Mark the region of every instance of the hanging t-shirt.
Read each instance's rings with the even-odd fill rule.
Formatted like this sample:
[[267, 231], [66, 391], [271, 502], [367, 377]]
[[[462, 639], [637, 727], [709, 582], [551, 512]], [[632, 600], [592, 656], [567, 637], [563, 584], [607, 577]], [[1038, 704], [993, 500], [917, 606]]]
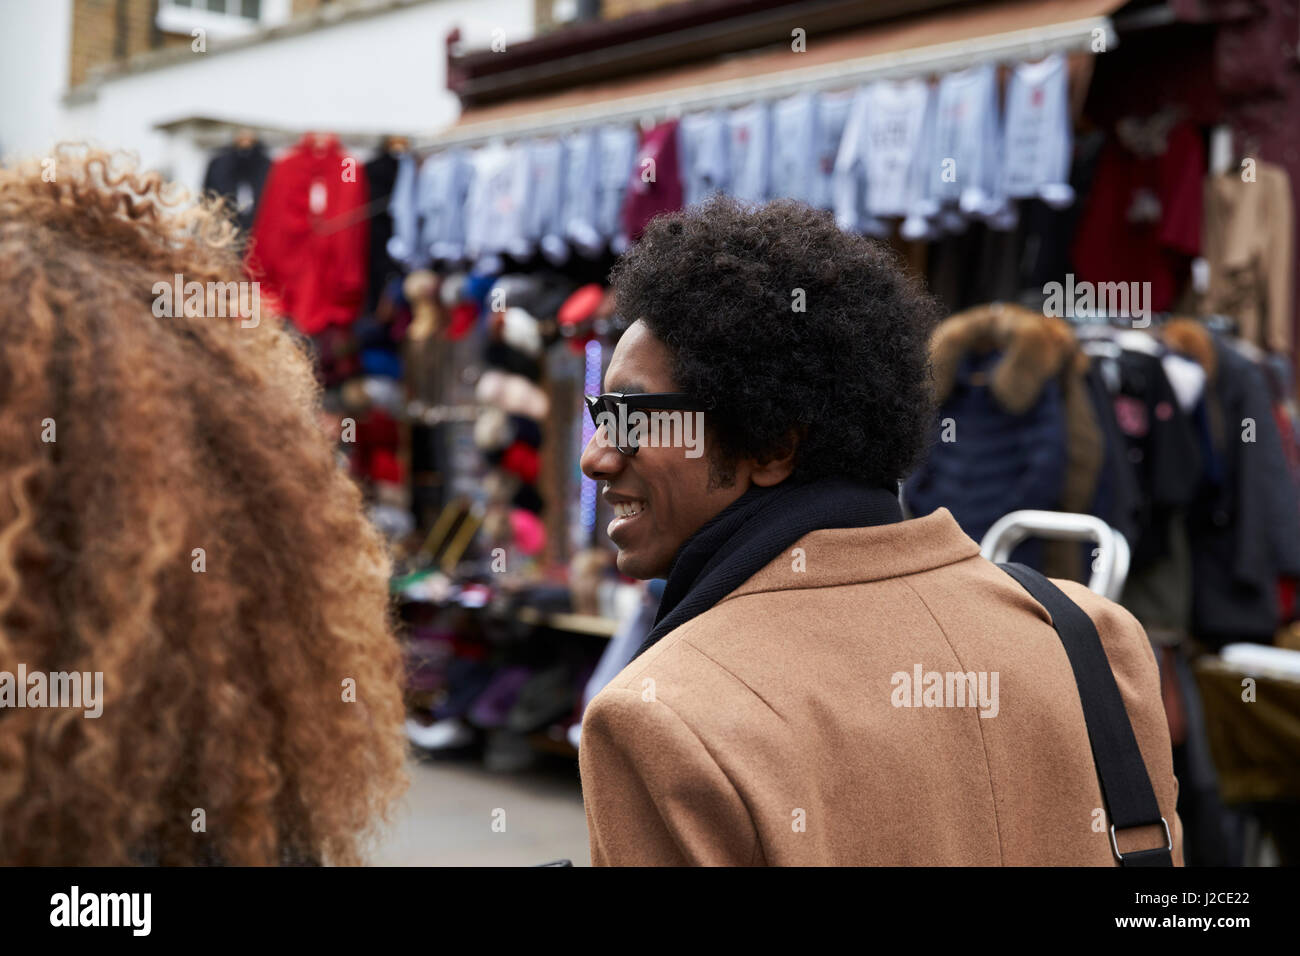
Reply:
[[728, 190], [730, 169], [728, 153], [729, 130], [726, 116], [720, 110], [687, 115], [681, 120], [679, 128], [681, 163], [681, 175], [684, 187], [684, 203], [688, 206], [701, 202], [712, 194]]
[[1019, 64], [1011, 71], [1006, 92], [1002, 191], [1011, 198], [1040, 198], [1055, 208], [1062, 208], [1074, 201], [1074, 191], [1069, 182], [1072, 142], [1067, 61], [1061, 54], [1052, 54], [1040, 62]]
[[996, 67], [991, 63], [943, 75], [936, 96], [935, 128], [926, 182], [930, 187], [929, 195], [941, 208], [941, 214], [982, 219], [994, 218], [1007, 203], [1000, 195], [1001, 136]]
[[417, 180], [416, 199], [421, 222], [420, 239], [423, 256], [450, 262], [458, 261], [464, 256], [465, 238], [465, 206], [472, 171], [464, 149], [449, 149], [430, 156], [421, 167]]
[[494, 143], [475, 150], [470, 159], [473, 173], [466, 205], [466, 254], [478, 261], [477, 269], [488, 274], [501, 269], [500, 254], [520, 249], [523, 244], [523, 219], [527, 181], [527, 161], [519, 152], [520, 147], [509, 147]]
[[871, 234], [888, 233], [879, 220], [891, 217], [906, 217], [903, 229], [904, 238], [919, 238], [930, 230], [925, 218], [934, 212], [934, 203], [928, 199], [929, 178], [939, 176], [928, 169], [929, 141], [933, 131], [933, 97], [928, 82], [920, 78], [901, 81], [877, 81], [861, 89], [852, 106], [836, 164], [840, 200], [836, 209], [844, 227]]
[[762, 202], [768, 198], [769, 182], [768, 178], [771, 159], [769, 106], [765, 103], [757, 102], [733, 110], [727, 115], [728, 127], [729, 193], [738, 199], [749, 202]]
[[564, 208], [565, 150], [562, 142], [554, 138], [541, 138], [527, 143], [526, 152], [529, 166], [527, 194], [524, 219], [524, 232], [527, 238], [552, 264], [560, 265], [568, 260], [568, 246], [564, 238], [563, 220]]
[[633, 127], [623, 124], [612, 124], [601, 128], [598, 132], [599, 169], [596, 207], [596, 227], [599, 234], [610, 246], [615, 255], [620, 255], [627, 249], [629, 242], [622, 221], [622, 210], [629, 179], [629, 170], [633, 167], [637, 148], [637, 135]]
[[777, 101], [771, 107], [772, 144], [770, 176], [770, 194], [813, 204], [817, 164], [817, 109], [815, 96], [805, 91]]
[[798, 93], [775, 102], [771, 108], [771, 137], [769, 181], [770, 195], [800, 200], [815, 208], [833, 209], [832, 185], [835, 163], [853, 96], [852, 90], [815, 93]]
[[393, 223], [392, 234], [386, 247], [390, 256], [410, 269], [422, 268], [428, 263], [420, 261], [418, 249], [420, 227], [416, 194], [419, 165], [414, 156], [408, 153], [399, 159], [397, 173], [388, 206]]
[[867, 135], [867, 117], [869, 99], [866, 86], [855, 91], [848, 110], [834, 165], [832, 181], [832, 206], [837, 223], [843, 231], [883, 237], [889, 235], [889, 224], [869, 216], [866, 211]]
[[936, 205], [928, 198], [932, 183], [938, 179], [938, 170], [926, 169], [926, 159], [932, 153], [929, 144], [933, 133], [933, 91], [925, 79], [916, 78], [899, 82], [881, 81], [868, 86], [866, 207], [869, 215], [883, 217], [909, 217], [903, 228], [904, 238], [915, 238], [927, 228], [922, 218], [933, 214]]
[[647, 224], [655, 215], [680, 209], [684, 200], [679, 153], [679, 121], [674, 119], [659, 124], [642, 133], [639, 147], [629, 176], [622, 215], [624, 231], [630, 242], [636, 242]]
[[584, 129], [569, 135], [565, 140], [564, 222], [566, 238], [573, 243], [584, 256], [593, 257], [601, 253], [604, 243], [596, 224], [599, 168], [598, 139], [595, 129]]
[[810, 202], [814, 207], [829, 210], [834, 208], [833, 181], [836, 161], [855, 93], [851, 90], [822, 92], [816, 95], [816, 125], [814, 137], [814, 156], [816, 167]]

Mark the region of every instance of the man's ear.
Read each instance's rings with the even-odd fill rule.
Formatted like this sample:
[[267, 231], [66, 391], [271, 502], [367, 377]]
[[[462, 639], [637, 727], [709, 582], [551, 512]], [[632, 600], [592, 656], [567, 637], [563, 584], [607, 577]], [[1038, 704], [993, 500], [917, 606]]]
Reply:
[[773, 486], [787, 479], [794, 470], [796, 454], [804, 429], [791, 430], [782, 448], [772, 458], [753, 462], [749, 478], [753, 484], [763, 487]]

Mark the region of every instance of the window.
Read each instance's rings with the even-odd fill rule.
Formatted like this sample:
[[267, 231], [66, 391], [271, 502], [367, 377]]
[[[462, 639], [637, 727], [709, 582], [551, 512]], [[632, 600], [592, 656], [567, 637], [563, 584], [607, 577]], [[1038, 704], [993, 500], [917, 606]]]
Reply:
[[205, 11], [212, 13], [240, 17], [257, 21], [260, 17], [261, 0], [162, 0], [160, 7], [170, 6]]
[[159, 29], [165, 32], [189, 34], [198, 27], [215, 36], [239, 36], [286, 22], [292, 16], [292, 0], [159, 0], [157, 22]]

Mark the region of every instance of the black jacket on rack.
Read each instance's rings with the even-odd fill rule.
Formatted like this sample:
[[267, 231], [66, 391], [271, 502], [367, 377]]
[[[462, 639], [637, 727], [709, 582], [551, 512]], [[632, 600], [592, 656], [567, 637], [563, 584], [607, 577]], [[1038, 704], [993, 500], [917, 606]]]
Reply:
[[1169, 526], [1175, 515], [1193, 501], [1203, 465], [1193, 425], [1182, 411], [1159, 357], [1125, 349], [1119, 358], [1120, 388], [1116, 403], [1117, 416], [1127, 444], [1127, 455], [1141, 491], [1141, 501], [1137, 514], [1137, 533], [1132, 545], [1132, 566], [1135, 571], [1152, 566], [1170, 553]]
[[[1137, 515], [1141, 506], [1141, 492], [1129, 457], [1126, 439], [1116, 420], [1113, 399], [1105, 383], [1097, 361], [1093, 361], [1084, 376], [1088, 397], [1102, 437], [1103, 447], [1103, 460], [1090, 513], [1101, 518], [1124, 535], [1127, 542], [1134, 542], [1137, 537]], [[1090, 556], [1093, 545], [1087, 542], [1083, 547]]]
[[235, 219], [241, 230], [246, 232], [251, 228], [271, 162], [266, 150], [259, 140], [245, 148], [233, 145], [221, 149], [211, 158], [205, 175], [203, 187], [205, 191], [212, 191], [228, 199], [236, 211]]
[[383, 291], [385, 283], [390, 276], [400, 274], [399, 265], [388, 255], [387, 246], [393, 232], [393, 221], [388, 208], [388, 201], [393, 191], [399, 163], [399, 155], [385, 151], [365, 164], [365, 170], [370, 189], [370, 198], [374, 211], [370, 220], [370, 247], [368, 288], [366, 298], [366, 310], [373, 311]]
[[1207, 387], [1222, 427], [1216, 436], [1223, 468], [1221, 480], [1204, 483], [1187, 519], [1193, 562], [1193, 629], [1199, 639], [1216, 648], [1233, 641], [1272, 642], [1278, 623], [1277, 583], [1279, 575], [1300, 575], [1300, 504], [1284, 455], [1264, 371], [1218, 337], [1213, 344], [1218, 372]]

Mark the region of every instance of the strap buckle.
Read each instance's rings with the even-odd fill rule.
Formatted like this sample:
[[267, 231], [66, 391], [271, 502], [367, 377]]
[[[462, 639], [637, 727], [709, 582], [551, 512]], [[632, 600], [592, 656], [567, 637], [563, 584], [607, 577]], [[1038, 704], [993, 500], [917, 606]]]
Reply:
[[[1112, 847], [1116, 859], [1122, 863], [1124, 859], [1117, 846], [1116, 838], [1115, 825], [1112, 823], [1109, 830]], [[1172, 838], [1166, 818], [1162, 816], [1159, 820], [1164, 827], [1167, 842], [1165, 850], [1172, 852]], [[1150, 852], [1145, 850], [1143, 851], [1130, 851], [1130, 853], [1143, 852]], [[1147, 826], [1152, 824], [1142, 824], [1141, 826]], [[1124, 829], [1131, 829], [1134, 827], [1127, 827]]]

